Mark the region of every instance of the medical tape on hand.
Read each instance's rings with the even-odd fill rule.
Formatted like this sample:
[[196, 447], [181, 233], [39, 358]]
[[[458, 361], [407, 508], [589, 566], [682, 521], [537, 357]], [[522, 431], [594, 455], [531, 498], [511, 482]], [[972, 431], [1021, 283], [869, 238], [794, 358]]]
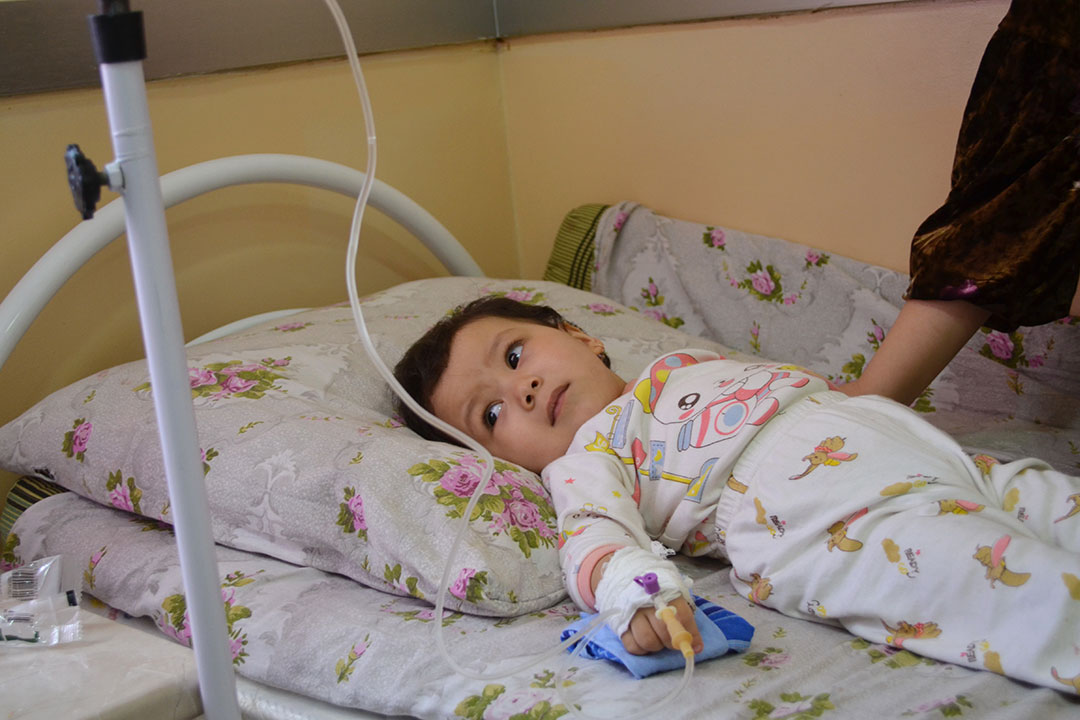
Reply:
[[595, 591], [596, 607], [599, 612], [616, 611], [607, 621], [607, 625], [620, 637], [628, 628], [631, 620], [637, 609], [654, 605], [654, 596], [648, 594], [634, 579], [647, 573], [655, 573], [661, 589], [656, 596], [664, 603], [668, 603], [680, 597], [690, 601], [689, 587], [692, 580], [680, 574], [673, 563], [645, 549], [638, 547], [625, 547], [615, 552], [604, 568], [603, 575]]

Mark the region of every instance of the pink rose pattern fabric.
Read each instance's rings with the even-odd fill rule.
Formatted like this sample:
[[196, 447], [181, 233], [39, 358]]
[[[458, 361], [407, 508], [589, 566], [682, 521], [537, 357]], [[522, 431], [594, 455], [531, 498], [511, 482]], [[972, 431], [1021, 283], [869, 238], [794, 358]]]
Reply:
[[[557, 530], [556, 516], [547, 491], [534, 475], [524, 473], [517, 467], [496, 459], [493, 473], [473, 510], [471, 521], [487, 523], [487, 530], [493, 536], [505, 535], [514, 541], [524, 558], [530, 558], [537, 548], [549, 550], [556, 546]], [[447, 507], [446, 516], [453, 519], [462, 518], [469, 502], [483, 476], [483, 467], [474, 455], [466, 453], [456, 453], [448, 459], [433, 459], [413, 465], [408, 472], [430, 486], [437, 503]]]
[[[217, 572], [226, 623], [226, 646], [238, 676], [342, 706], [390, 715], [429, 718], [559, 718], [572, 716], [555, 689], [559, 682], [565, 699], [615, 716], [628, 715], [668, 693], [672, 683], [632, 680], [619, 666], [553, 657], [528, 670], [487, 682], [464, 679], [435, 655], [432, 631], [438, 622], [451, 657], [487, 674], [506, 673], [553, 645], [563, 628], [581, 615], [569, 602], [555, 602], [545, 609], [515, 617], [487, 618], [449, 609], [439, 617], [426, 599], [395, 596], [335, 574], [221, 546], [217, 548]], [[1030, 689], [1000, 676], [922, 658], [904, 649], [865, 641], [825, 624], [798, 622], [748, 602], [731, 587], [729, 567], [682, 561], [684, 571], [693, 575], [696, 594], [735, 610], [757, 628], [750, 651], [696, 666], [697, 691], [682, 694], [672, 718], [714, 717], [720, 701], [737, 717], [873, 717], [883, 706], [896, 707], [898, 716], [977, 716], [1015, 705], [1047, 720], [1063, 720], [1075, 716], [1075, 703], [1063, 692], [1032, 695]], [[93, 576], [92, 589], [84, 576], [83, 590], [112, 604], [103, 612], [125, 623], [134, 615], [177, 644], [191, 645], [191, 627], [175, 543], [167, 525], [135, 523], [130, 515], [65, 492], [34, 505], [15, 524], [15, 534], [24, 539], [18, 550], [27, 559], [60, 553], [84, 565]], [[466, 564], [454, 569], [449, 597], [457, 601], [485, 588], [482, 570]], [[960, 664], [983, 662], [987, 649], [972, 645], [970, 658], [958, 658]], [[862, 678], [855, 687], [874, 686], [875, 693], [850, 692], [853, 678]]]
[[[660, 322], [767, 360], [794, 362], [842, 384], [858, 378], [882, 342], [898, 312], [908, 280], [906, 275], [779, 239], [664, 217], [636, 203], [624, 202], [607, 209], [598, 222], [592, 289]], [[995, 447], [1005, 457], [1039, 456], [1066, 470], [1080, 468], [1080, 419], [1072, 409], [1080, 392], [1080, 319], [1063, 318], [1055, 323], [1008, 333], [983, 329], [913, 405], [932, 422], [975, 448]]]
[[[212, 512], [212, 529], [219, 544], [337, 573], [392, 594], [433, 601], [444, 566], [446, 552], [461, 524], [465, 506], [480, 477], [479, 460], [455, 447], [421, 440], [396, 418], [385, 387], [357, 342], [349, 308], [331, 307], [277, 320], [189, 350], [188, 379], [198, 421], [200, 464]], [[103, 505], [138, 516], [152, 527], [172, 520], [152, 406], [153, 391], [142, 363], [131, 363], [106, 370], [60, 391], [0, 430], [0, 464], [16, 472], [46, 474], [65, 487]], [[451, 609], [508, 617], [545, 608], [565, 596], [555, 542], [555, 520], [546, 490], [535, 475], [498, 460], [455, 564], [475, 571], [451, 598]], [[612, 342], [609, 352], [616, 367], [628, 375], [659, 353], [685, 346], [690, 339], [669, 327], [656, 337], [651, 320], [605, 298], [550, 283], [449, 278], [403, 285], [365, 300], [368, 324], [388, 363], [453, 305], [487, 294], [553, 305], [568, 318]]]
[[83, 418], [79, 418], [74, 421], [71, 430], [64, 434], [62, 445], [62, 449], [66, 456], [82, 462], [85, 456], [92, 430], [92, 423], [86, 422]]

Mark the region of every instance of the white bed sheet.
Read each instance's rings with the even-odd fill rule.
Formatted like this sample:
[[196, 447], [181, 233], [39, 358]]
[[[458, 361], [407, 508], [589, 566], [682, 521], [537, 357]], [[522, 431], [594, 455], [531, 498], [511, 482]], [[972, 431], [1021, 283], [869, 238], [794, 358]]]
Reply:
[[0, 649], [0, 708], [5, 719], [48, 720], [63, 718], [70, 720], [143, 720], [150, 717], [165, 720], [190, 720], [201, 715], [201, 706], [193, 653], [187, 648], [165, 641], [162, 637], [110, 619], [106, 615], [107, 609], [84, 597], [84, 608], [80, 613], [83, 631], [81, 640], [51, 647], [13, 647]]
[[[85, 596], [81, 619], [83, 634], [81, 641], [50, 648], [8, 648], [0, 651], [0, 711], [5, 720], [102, 720], [200, 720], [204, 717], [198, 689], [194, 655], [190, 649], [166, 640], [148, 617], [134, 618], [104, 604], [91, 596]], [[346, 708], [238, 677], [237, 696], [243, 720], [342, 720], [393, 719], [388, 716], [353, 708]]]

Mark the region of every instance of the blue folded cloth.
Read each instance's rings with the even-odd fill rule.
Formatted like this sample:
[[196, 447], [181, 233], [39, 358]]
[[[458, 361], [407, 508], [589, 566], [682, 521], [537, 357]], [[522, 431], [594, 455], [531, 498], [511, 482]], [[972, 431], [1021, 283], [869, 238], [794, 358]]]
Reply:
[[[722, 607], [700, 597], [693, 596], [695, 604], [695, 619], [704, 644], [703, 651], [695, 655], [695, 664], [729, 653], [745, 651], [749, 646], [755, 629], [746, 620]], [[579, 655], [595, 659], [603, 659], [623, 665], [638, 679], [657, 673], [675, 669], [682, 669], [685, 664], [682, 654], [676, 650], [666, 649], [646, 655], [634, 655], [629, 653], [612, 630], [605, 625], [588, 642]], [[565, 628], [561, 635], [562, 641], [579, 633], [588, 625], [593, 615], [583, 614], [581, 619]], [[567, 650], [572, 652], [578, 643], [573, 643]]]

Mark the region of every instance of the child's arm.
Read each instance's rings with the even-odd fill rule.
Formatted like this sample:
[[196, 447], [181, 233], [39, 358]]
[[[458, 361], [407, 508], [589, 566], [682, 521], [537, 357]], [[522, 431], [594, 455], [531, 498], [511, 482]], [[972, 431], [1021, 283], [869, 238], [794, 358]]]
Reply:
[[[558, 513], [558, 525], [560, 536], [560, 558], [568, 591], [576, 604], [585, 609], [600, 608], [595, 593], [612, 557], [621, 550], [634, 548], [655, 560], [657, 569], [664, 568], [662, 575], [680, 576], [671, 564], [655, 557], [647, 550], [651, 543], [637, 496], [637, 468], [606, 452], [583, 452], [566, 456], [548, 465], [543, 474]], [[635, 654], [644, 654], [673, 646], [669, 632], [651, 604], [634, 612], [637, 603], [630, 603], [617, 619], [609, 619], [608, 626], [615, 629], [627, 650]], [[674, 598], [670, 603], [680, 621], [691, 635], [691, 646], [696, 653], [704, 645], [693, 617], [693, 609], [686, 599]], [[617, 582], [624, 587], [600, 588], [607, 592], [610, 600], [633, 585], [632, 574]], [[673, 598], [671, 582], [663, 581], [664, 597]]]
[[[642, 655], [658, 651], [664, 648], [675, 649], [666, 626], [656, 614], [655, 608], [650, 606], [639, 609], [631, 620], [629, 628], [620, 638], [627, 651], [636, 655]], [[703, 651], [703, 642], [694, 617], [694, 610], [684, 598], [678, 598], [669, 604], [676, 610], [676, 616], [683, 628], [690, 632], [692, 648], [695, 654]], [[590, 585], [594, 594], [609, 560], [614, 553], [609, 553], [596, 563], [591, 574]]]

